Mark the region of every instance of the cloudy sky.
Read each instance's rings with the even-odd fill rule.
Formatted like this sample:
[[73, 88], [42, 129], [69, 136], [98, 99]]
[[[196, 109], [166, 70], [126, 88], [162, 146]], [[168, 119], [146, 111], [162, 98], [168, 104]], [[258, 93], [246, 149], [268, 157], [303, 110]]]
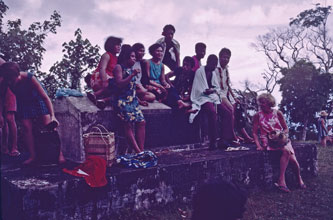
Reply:
[[[287, 25], [290, 18], [295, 16], [305, 9], [313, 8], [315, 3], [320, 3], [324, 5], [333, 5], [333, 0], [273, 0], [269, 1], [265, 0], [166, 0], [3, 0], [9, 8], [5, 19], [13, 19], [22, 18], [23, 25], [28, 25], [35, 21], [43, 21], [48, 18], [55, 9], [62, 15], [62, 24], [56, 35], [50, 35], [45, 43], [46, 50], [42, 70], [47, 71], [52, 64], [62, 59], [61, 46], [63, 42], [67, 42], [74, 38], [74, 32], [77, 28], [81, 28], [84, 37], [89, 39], [93, 45], [97, 44], [102, 47], [107, 36], [111, 35], [123, 37], [125, 43], [132, 44], [136, 42], [141, 42], [147, 47], [161, 37], [162, 28], [166, 24], [173, 24], [176, 28], [175, 38], [181, 43], [181, 57], [188, 55], [194, 55], [194, 43], [201, 41], [207, 43], [207, 54], [217, 54], [222, 47], [229, 47], [232, 51], [232, 57], [230, 65], [231, 80], [235, 88], [242, 88], [242, 83], [246, 78], [258, 85], [262, 81], [260, 74], [266, 67], [265, 57], [249, 46], [254, 42], [257, 35], [264, 34], [271, 28]], [[328, 27], [333, 29], [333, 20], [331, 14]], [[146, 53], [146, 58], [151, 57]]]

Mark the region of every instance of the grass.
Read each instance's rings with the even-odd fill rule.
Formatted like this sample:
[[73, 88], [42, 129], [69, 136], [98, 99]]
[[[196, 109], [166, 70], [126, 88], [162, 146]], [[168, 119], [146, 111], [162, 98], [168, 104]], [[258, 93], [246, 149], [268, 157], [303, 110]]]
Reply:
[[333, 147], [331, 146], [326, 148], [320, 147], [318, 149], [318, 164], [319, 170], [318, 177], [304, 179], [308, 188], [305, 190], [297, 189], [288, 194], [282, 194], [276, 191], [268, 191], [260, 192], [250, 195], [248, 201], [246, 214], [245, 212], [243, 220], [250, 220], [254, 219], [263, 220], [314, 220], [332, 220], [333, 218]]
[[[263, 191], [255, 193], [249, 195], [247, 205], [243, 220], [326, 220], [333, 220], [333, 146], [326, 147], [328, 148], [318, 147], [318, 160], [319, 172], [317, 177], [306, 178], [305, 182], [308, 188], [304, 190], [294, 188], [290, 194], [281, 193], [276, 190]], [[174, 205], [168, 205], [162, 209], [154, 209], [146, 211], [137, 212], [133, 212], [129, 210], [116, 217], [115, 219], [148, 220], [152, 219], [165, 220], [173, 220], [182, 219], [177, 209], [181, 206], [189, 211], [190, 211], [190, 207], [185, 207], [182, 205], [172, 204]]]

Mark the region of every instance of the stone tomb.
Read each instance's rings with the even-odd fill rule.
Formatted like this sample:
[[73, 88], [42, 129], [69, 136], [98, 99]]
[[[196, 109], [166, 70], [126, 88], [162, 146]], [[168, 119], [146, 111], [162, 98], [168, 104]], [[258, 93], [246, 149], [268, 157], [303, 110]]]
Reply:
[[[55, 114], [60, 123], [59, 131], [61, 138], [63, 152], [66, 158], [76, 162], [83, 162], [85, 158], [82, 135], [88, 132], [95, 125], [100, 124], [109, 130], [115, 132], [116, 138], [116, 147], [119, 148], [126, 146], [121, 124], [111, 107], [107, 107], [105, 110], [100, 110], [95, 106], [85, 97], [66, 97], [61, 99], [57, 99], [54, 103]], [[181, 112], [175, 112], [169, 107], [161, 103], [155, 102], [146, 107], [140, 106], [144, 114], [146, 121], [146, 134], [145, 149], [150, 149], [175, 148], [191, 148], [200, 147], [202, 142], [201, 131], [198, 121], [192, 124], [188, 124], [188, 116]]]

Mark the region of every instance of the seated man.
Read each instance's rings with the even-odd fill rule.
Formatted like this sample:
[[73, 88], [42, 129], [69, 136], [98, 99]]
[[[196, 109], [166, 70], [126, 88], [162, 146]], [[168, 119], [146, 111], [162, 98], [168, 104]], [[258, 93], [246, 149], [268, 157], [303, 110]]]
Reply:
[[195, 72], [201, 65], [201, 59], [205, 57], [206, 51], [206, 45], [204, 43], [200, 42], [195, 45], [195, 53], [197, 54], [192, 57], [194, 60], [194, 67], [191, 69]]
[[208, 123], [209, 131], [208, 129], [209, 144], [209, 148], [213, 150], [216, 148], [217, 130], [217, 111], [215, 105], [218, 109], [222, 109], [220, 99], [218, 95], [219, 86], [216, 72], [215, 71], [217, 66], [218, 60], [217, 56], [212, 54], [208, 57], [206, 66], [202, 66], [196, 71], [194, 79], [190, 98], [192, 103], [192, 110], [198, 110], [194, 113], [190, 114], [189, 121], [191, 124], [198, 113], [202, 109], [208, 119]]
[[163, 53], [162, 59], [162, 63], [164, 64], [174, 72], [175, 68], [180, 66], [180, 46], [178, 42], [174, 39], [173, 39], [175, 31], [175, 27], [173, 25], [169, 24], [164, 26], [162, 34], [164, 37], [158, 40], [157, 41], [158, 44], [162, 45]]
[[[183, 60], [183, 65], [182, 67], [178, 67], [173, 71], [169, 72], [166, 76], [166, 81], [177, 90], [178, 93], [184, 101], [189, 101], [190, 97], [190, 94], [192, 87], [194, 76], [194, 71], [192, 71], [193, 65], [194, 67], [194, 61], [192, 57], [186, 56]], [[171, 80], [172, 77], [175, 77], [174, 80]]]

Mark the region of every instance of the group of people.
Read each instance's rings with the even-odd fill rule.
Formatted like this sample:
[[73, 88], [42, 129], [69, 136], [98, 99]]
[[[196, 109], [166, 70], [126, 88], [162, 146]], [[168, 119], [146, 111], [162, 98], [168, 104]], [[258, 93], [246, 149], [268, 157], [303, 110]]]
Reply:
[[[206, 53], [206, 45], [200, 42], [195, 45], [195, 56], [185, 56], [180, 67], [180, 44], [174, 39], [175, 29], [173, 25], [165, 25], [162, 33], [163, 37], [149, 47], [148, 51], [151, 56], [150, 60], [144, 60], [145, 48], [143, 44], [137, 43], [132, 46], [126, 44], [122, 45], [122, 39], [117, 37], [108, 37], [104, 46], [106, 52], [102, 55], [96, 70], [92, 74], [85, 77], [86, 82], [93, 92], [86, 93], [89, 99], [102, 109], [108, 104], [112, 105], [120, 119], [129, 145], [138, 153], [144, 151], [145, 133], [145, 119], [138, 105], [145, 105], [156, 100], [162, 102], [176, 110], [180, 110], [189, 114], [189, 122], [192, 123], [200, 112], [208, 120], [209, 150], [215, 150], [221, 142], [224, 146], [239, 145], [240, 140], [256, 144], [258, 150], [278, 150], [282, 152], [280, 163], [280, 177], [276, 185], [280, 189], [288, 193], [284, 175], [289, 161], [295, 166], [295, 170], [301, 189], [306, 187], [300, 175], [300, 168], [290, 142], [278, 149], [271, 148], [267, 139], [268, 133], [276, 129], [288, 135], [288, 129], [284, 118], [281, 112], [274, 109], [275, 101], [274, 96], [264, 93], [257, 98], [261, 110], [253, 117], [253, 138], [248, 135], [244, 125], [238, 128], [243, 133], [243, 138], [235, 133], [235, 112], [236, 106], [239, 102], [231, 87], [228, 66], [231, 56], [231, 51], [223, 47], [217, 56], [213, 54], [208, 56], [206, 65], [200, 64]], [[46, 125], [51, 122], [58, 124], [54, 114], [52, 103], [42, 86], [32, 72], [20, 72], [18, 64], [1, 60], [0, 73], [0, 87], [1, 93], [0, 106], [0, 126], [11, 133], [11, 148], [9, 152], [7, 139], [3, 138], [2, 152], [13, 156], [18, 155], [15, 114], [22, 120], [24, 140], [30, 154], [30, 158], [23, 163], [27, 164], [32, 163], [36, 158], [32, 128], [39, 124]], [[59, 162], [64, 162], [64, 157], [60, 151]], [[165, 65], [172, 71], [165, 74]], [[218, 123], [220, 123], [222, 130], [218, 133]], [[218, 122], [218, 115], [222, 117]]]
[[[33, 72], [21, 72], [18, 64], [13, 62], [6, 62], [0, 58], [0, 126], [3, 130], [1, 140], [1, 154], [8, 154], [11, 156], [19, 156], [20, 154], [17, 144], [17, 128], [15, 118], [16, 117], [22, 121], [22, 127], [23, 141], [29, 152], [29, 158], [23, 164], [30, 164], [36, 161], [36, 156], [35, 143], [33, 129], [37, 127], [45, 126], [51, 123], [55, 124], [54, 128], [59, 124], [55, 116], [53, 106], [51, 100], [42, 86], [35, 76]], [[60, 150], [59, 159], [59, 163], [62, 163], [66, 160]], [[9, 143], [11, 143], [11, 148], [9, 147]]]
[[[225, 47], [221, 50], [218, 57], [212, 54], [208, 58], [205, 67], [200, 64], [206, 53], [206, 45], [200, 42], [195, 45], [195, 56], [185, 56], [180, 67], [180, 44], [174, 39], [175, 29], [173, 25], [168, 24], [163, 29], [162, 38], [148, 48], [151, 59], [144, 60], [145, 48], [143, 44], [137, 42], [132, 46], [126, 44], [122, 45], [122, 39], [114, 36], [107, 38], [104, 47], [106, 52], [102, 56], [97, 68], [92, 74], [84, 78], [88, 85], [94, 92], [88, 92], [87, 96], [99, 109], [104, 109], [106, 105], [111, 104], [117, 112], [123, 124], [128, 141], [136, 152], [142, 152], [145, 136], [145, 122], [139, 105], [145, 105], [156, 100], [162, 102], [176, 110], [183, 110], [190, 115], [189, 120], [191, 124], [200, 111], [207, 116], [209, 129], [208, 134], [210, 142], [209, 149], [216, 149], [219, 141], [226, 145], [240, 145], [240, 139], [250, 143], [254, 141], [244, 129], [245, 125], [239, 129], [244, 136], [243, 138], [235, 134], [235, 106], [238, 102], [231, 88], [228, 68], [228, 64], [231, 56], [231, 51]], [[221, 112], [222, 122], [222, 136], [218, 137], [217, 130], [218, 111]], [[136, 125], [135, 136], [132, 125], [133, 121]], [[172, 71], [166, 73], [165, 65]]]

